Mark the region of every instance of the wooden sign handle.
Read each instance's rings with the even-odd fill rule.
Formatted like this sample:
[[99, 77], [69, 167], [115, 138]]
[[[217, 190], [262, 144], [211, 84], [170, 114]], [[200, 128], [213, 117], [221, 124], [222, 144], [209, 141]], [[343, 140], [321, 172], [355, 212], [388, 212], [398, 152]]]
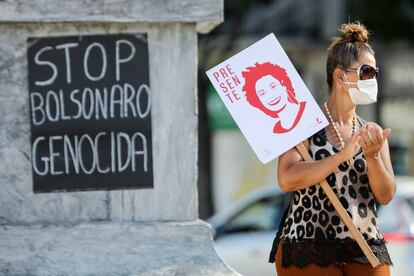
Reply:
[[[371, 264], [374, 268], [380, 265], [379, 261], [373, 253], [371, 249], [366, 242], [364, 238], [357, 228], [348, 214], [334, 192], [325, 179], [319, 183], [325, 193], [333, 205], [342, 220], [348, 228], [352, 235], [367, 258]], [[296, 148], [299, 152], [305, 161], [313, 160], [311, 157], [303, 143], [301, 143], [296, 146]]]

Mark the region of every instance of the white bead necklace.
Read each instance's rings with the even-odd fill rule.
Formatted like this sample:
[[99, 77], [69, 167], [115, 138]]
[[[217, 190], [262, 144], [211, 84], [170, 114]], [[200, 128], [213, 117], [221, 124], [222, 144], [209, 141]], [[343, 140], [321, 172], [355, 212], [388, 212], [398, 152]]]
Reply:
[[[334, 123], [333, 119], [329, 110], [327, 103], [325, 102], [324, 104], [326, 112], [330, 120], [331, 124], [332, 124], [337, 135], [339, 139], [341, 144], [341, 148], [339, 149], [343, 149], [345, 147], [345, 143], [337, 127]], [[353, 136], [355, 131], [355, 125], [356, 117], [355, 114], [352, 120], [352, 131], [351, 136]]]

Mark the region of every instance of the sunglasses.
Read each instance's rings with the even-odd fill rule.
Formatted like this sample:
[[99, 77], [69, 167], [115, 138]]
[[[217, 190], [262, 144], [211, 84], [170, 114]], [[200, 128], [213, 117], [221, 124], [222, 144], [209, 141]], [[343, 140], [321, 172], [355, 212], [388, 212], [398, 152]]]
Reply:
[[370, 79], [377, 78], [378, 73], [379, 69], [378, 67], [375, 68], [369, 65], [365, 64], [364, 64], [356, 68], [349, 68], [344, 70], [347, 71], [356, 71], [360, 80], [365, 80]]

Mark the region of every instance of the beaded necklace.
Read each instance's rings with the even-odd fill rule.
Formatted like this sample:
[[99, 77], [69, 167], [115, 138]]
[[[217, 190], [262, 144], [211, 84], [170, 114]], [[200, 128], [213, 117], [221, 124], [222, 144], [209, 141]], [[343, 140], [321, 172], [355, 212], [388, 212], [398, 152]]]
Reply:
[[[326, 101], [324, 104], [326, 112], [330, 120], [331, 124], [332, 124], [337, 135], [339, 139], [341, 144], [341, 148], [339, 149], [343, 149], [345, 147], [345, 143], [337, 127], [334, 123], [333, 119], [329, 110]], [[355, 127], [356, 123], [355, 124], [356, 118], [355, 114], [352, 120], [352, 131], [351, 136], [353, 136], [355, 131]]]

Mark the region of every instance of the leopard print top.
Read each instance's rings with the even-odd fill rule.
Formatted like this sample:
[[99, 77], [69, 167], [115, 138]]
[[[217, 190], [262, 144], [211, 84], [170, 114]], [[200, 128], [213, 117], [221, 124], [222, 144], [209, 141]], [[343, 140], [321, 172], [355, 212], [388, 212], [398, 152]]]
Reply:
[[[321, 266], [326, 266], [332, 264], [343, 264], [349, 262], [369, 263], [350, 233], [347, 227], [340, 218], [322, 188], [318, 184], [298, 191], [295, 191], [281, 232], [282, 238], [282, 266], [287, 267], [291, 265], [303, 267], [310, 263], [315, 263]], [[367, 170], [367, 162], [361, 149], [350, 162], [351, 166], [346, 163], [339, 165], [335, 171], [329, 175], [326, 179], [353, 221], [366, 240], [381, 263], [392, 264], [383, 237], [378, 228], [377, 213], [377, 203], [370, 188]], [[327, 141], [324, 129], [309, 138], [309, 152], [314, 160], [320, 160], [338, 152], [338, 150]], [[364, 122], [362, 119], [358, 118], [361, 126]]]

